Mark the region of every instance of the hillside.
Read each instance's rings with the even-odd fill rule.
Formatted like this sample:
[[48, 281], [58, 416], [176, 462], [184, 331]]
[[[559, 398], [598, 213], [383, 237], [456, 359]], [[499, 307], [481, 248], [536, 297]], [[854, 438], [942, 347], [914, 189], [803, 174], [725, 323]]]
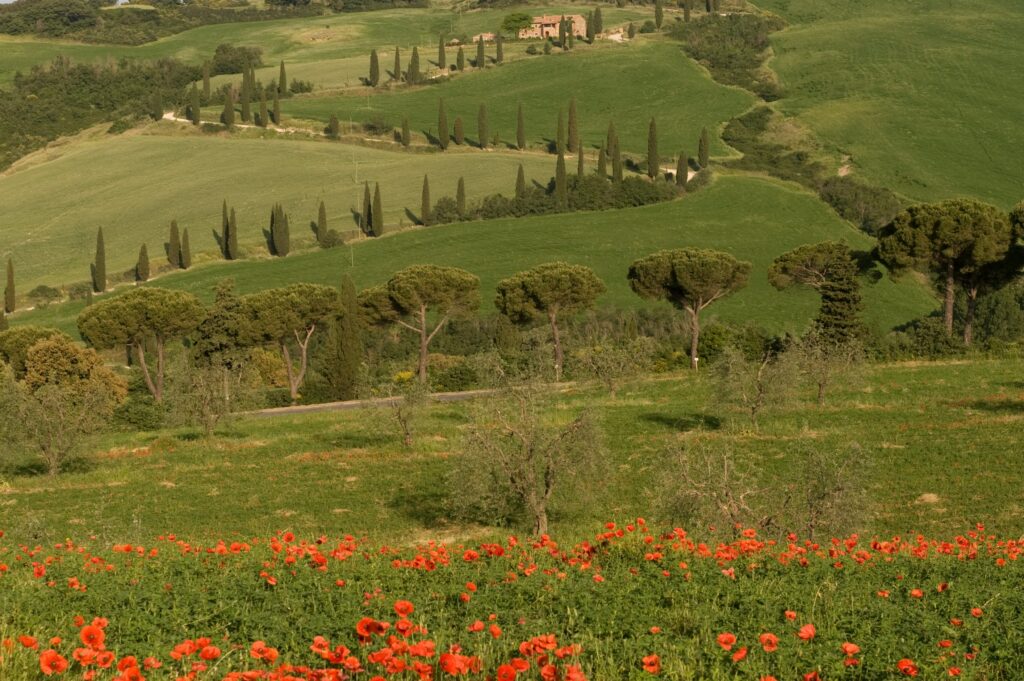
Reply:
[[953, 3], [892, 3], [882, 0], [849, 3], [838, 0], [759, 0], [758, 6], [780, 13], [792, 25], [772, 38], [776, 56], [769, 64], [780, 76], [786, 93], [777, 106], [811, 128], [828, 148], [850, 157], [855, 173], [915, 200], [932, 201], [954, 196], [974, 196], [1007, 209], [1023, 199], [1024, 156], [1018, 151], [1024, 147], [1024, 98], [1009, 95], [1024, 91], [1020, 38], [1024, 30], [1024, 8], [1018, 3], [993, 4], [976, 0]]
[[[697, 246], [724, 250], [755, 263], [749, 287], [714, 306], [710, 313], [735, 322], [758, 322], [776, 331], [801, 329], [816, 309], [816, 297], [809, 292], [779, 292], [767, 285], [766, 272], [771, 259], [797, 245], [825, 240], [845, 240], [855, 247], [870, 248], [870, 240], [841, 220], [812, 195], [773, 180], [738, 176], [721, 176], [712, 186], [675, 202], [634, 209], [457, 224], [414, 229], [382, 238], [359, 241], [348, 247], [293, 256], [284, 259], [214, 263], [157, 280], [159, 286], [189, 290], [209, 300], [216, 280], [231, 276], [242, 293], [298, 281], [336, 285], [343, 272], [349, 271], [360, 288], [385, 281], [394, 271], [414, 263], [429, 263], [462, 267], [481, 277], [485, 310], [489, 311], [495, 283], [501, 278], [536, 264], [561, 259], [588, 265], [605, 281], [609, 289], [601, 303], [631, 308], [642, 304], [625, 283], [626, 270], [633, 259], [662, 248]], [[873, 327], [884, 330], [934, 309], [934, 298], [925, 288], [908, 280], [898, 284], [885, 277], [865, 289], [865, 315]], [[13, 321], [54, 324], [71, 331], [81, 302], [14, 316]]]

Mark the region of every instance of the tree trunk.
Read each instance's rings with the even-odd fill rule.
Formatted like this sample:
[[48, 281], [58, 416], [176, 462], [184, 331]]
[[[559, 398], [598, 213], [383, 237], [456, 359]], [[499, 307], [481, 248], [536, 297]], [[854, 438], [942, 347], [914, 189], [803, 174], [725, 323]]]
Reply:
[[817, 403], [820, 408], [825, 405], [826, 386], [824, 382], [819, 381], [817, 387]]
[[561, 343], [559, 329], [557, 323], [557, 311], [553, 310], [548, 313], [554, 347], [555, 371], [555, 383], [561, 382], [562, 371], [564, 359], [563, 351]]
[[419, 351], [418, 374], [420, 383], [425, 385], [427, 381], [428, 347], [429, 343], [427, 331], [427, 325], [426, 321], [427, 311], [425, 306], [421, 306], [420, 313], [420, 346]]
[[164, 385], [164, 367], [165, 363], [164, 359], [164, 342], [162, 338], [157, 336], [156, 340], [157, 358], [156, 387], [156, 400], [158, 403], [162, 402], [163, 389]]
[[976, 301], [978, 293], [978, 286], [972, 286], [967, 293], [967, 307], [963, 332], [963, 341], [966, 346], [971, 346], [973, 339], [973, 325], [976, 309]]
[[690, 356], [691, 364], [691, 369], [697, 370], [699, 361], [698, 354], [698, 348], [700, 328], [698, 313], [695, 309], [691, 314], [690, 322], [691, 332]]
[[548, 518], [546, 509], [543, 505], [535, 510], [535, 516], [534, 531], [535, 535], [540, 535], [547, 534], [548, 530]]
[[953, 317], [955, 297], [955, 289], [954, 268], [952, 263], [947, 266], [945, 289], [944, 312], [944, 324], [946, 329], [947, 335], [952, 335], [953, 331]]
[[148, 368], [145, 357], [145, 353], [142, 342], [136, 342], [134, 345], [141, 370], [147, 387], [157, 404], [161, 402], [161, 394], [154, 382]]

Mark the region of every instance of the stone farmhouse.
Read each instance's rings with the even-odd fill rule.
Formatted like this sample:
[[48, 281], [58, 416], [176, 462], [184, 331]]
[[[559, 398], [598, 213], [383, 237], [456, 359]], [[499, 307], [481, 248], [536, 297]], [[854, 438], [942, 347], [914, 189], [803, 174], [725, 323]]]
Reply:
[[[530, 28], [520, 30], [518, 36], [522, 39], [539, 38], [543, 39], [550, 37], [557, 39], [559, 35], [559, 25], [564, 16], [560, 15], [534, 16]], [[570, 24], [573, 35], [582, 37], [586, 35], [586, 19], [582, 14], [564, 15], [565, 20]]]

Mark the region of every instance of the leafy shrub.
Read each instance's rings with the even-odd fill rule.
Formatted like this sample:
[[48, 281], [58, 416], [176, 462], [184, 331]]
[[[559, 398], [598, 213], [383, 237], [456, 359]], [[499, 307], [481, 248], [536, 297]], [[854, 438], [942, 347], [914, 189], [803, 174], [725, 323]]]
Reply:
[[262, 58], [262, 49], [258, 47], [242, 47], [224, 43], [217, 46], [210, 63], [211, 73], [215, 75], [224, 74], [241, 73], [249, 66], [259, 67], [263, 65]]
[[385, 136], [391, 134], [395, 127], [380, 114], [375, 114], [371, 119], [363, 123], [363, 130], [369, 134], [379, 136]]
[[309, 93], [314, 90], [314, 84], [310, 81], [304, 81], [296, 79], [293, 79], [289, 86], [289, 91], [294, 94]]
[[863, 184], [850, 176], [829, 178], [823, 182], [820, 191], [821, 198], [834, 208], [839, 215], [858, 226], [869, 234], [874, 234], [882, 227], [890, 222], [903, 208], [901, 201], [890, 189]]
[[30, 291], [26, 296], [38, 307], [44, 307], [62, 298], [62, 294], [60, 290], [46, 285], [39, 285]]
[[657, 26], [653, 20], [646, 20], [641, 26], [639, 30], [640, 34], [648, 34], [657, 32]]
[[115, 426], [130, 432], [157, 430], [163, 426], [165, 417], [165, 411], [162, 406], [156, 403], [149, 394], [134, 393], [115, 411], [113, 419]]

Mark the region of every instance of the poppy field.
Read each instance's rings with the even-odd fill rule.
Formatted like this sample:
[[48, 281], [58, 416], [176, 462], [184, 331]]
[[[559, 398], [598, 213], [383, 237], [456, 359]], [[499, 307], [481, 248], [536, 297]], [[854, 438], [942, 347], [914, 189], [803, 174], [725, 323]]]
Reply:
[[145, 545], [94, 545], [68, 540], [57, 545], [29, 547], [0, 539], [0, 592], [3, 605], [0, 678], [11, 680], [53, 678], [125, 681], [148, 679], [214, 680], [467, 679], [570, 681], [613, 679], [852, 679], [921, 678], [1012, 679], [1024, 663], [1023, 541], [998, 539], [979, 526], [943, 541], [919, 536], [764, 540], [753, 529], [697, 537], [680, 528], [658, 531], [639, 519], [621, 524], [609, 522], [589, 541], [563, 546], [547, 535], [534, 540], [512, 535], [494, 543], [388, 546], [349, 536], [300, 538], [287, 531], [252, 540], [197, 545], [166, 534]]

